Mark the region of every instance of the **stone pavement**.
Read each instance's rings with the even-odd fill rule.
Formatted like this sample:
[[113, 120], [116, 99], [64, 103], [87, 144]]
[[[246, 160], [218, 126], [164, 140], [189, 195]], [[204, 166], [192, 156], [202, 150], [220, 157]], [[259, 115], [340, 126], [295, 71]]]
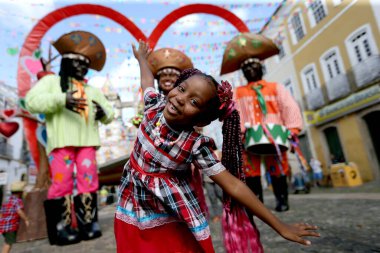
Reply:
[[[290, 202], [291, 208], [288, 212], [276, 213], [284, 222], [295, 223], [301, 221], [311, 223], [319, 226], [320, 238], [311, 238], [312, 245], [308, 247], [289, 242], [277, 235], [274, 231], [260, 221], [256, 221], [261, 234], [261, 238], [266, 252], [283, 253], [296, 253], [300, 252], [321, 253], [344, 253], [348, 252], [367, 253], [380, 252], [380, 182], [372, 182], [355, 188], [313, 188], [310, 194], [290, 194]], [[83, 242], [79, 244], [61, 247], [49, 245], [47, 239], [18, 243], [13, 246], [12, 253], [70, 253], [91, 252], [96, 253], [115, 252], [115, 243], [113, 235], [113, 218], [114, 206], [106, 206], [99, 211], [99, 217], [104, 236], [96, 240]], [[211, 225], [215, 249], [217, 253], [225, 253], [222, 241], [220, 223]], [[265, 203], [268, 208], [274, 208], [274, 196], [269, 190], [265, 192]]]

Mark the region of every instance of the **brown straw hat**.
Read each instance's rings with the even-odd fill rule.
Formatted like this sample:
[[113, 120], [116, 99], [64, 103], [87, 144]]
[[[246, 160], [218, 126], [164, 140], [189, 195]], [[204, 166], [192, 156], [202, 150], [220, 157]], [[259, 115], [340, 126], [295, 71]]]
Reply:
[[179, 70], [182, 71], [189, 68], [193, 68], [193, 64], [190, 59], [190, 58], [180, 51], [175, 49], [169, 48], [162, 48], [157, 50], [156, 50], [151, 53], [148, 58], [148, 63], [151, 70], [154, 76], [156, 77], [158, 71], [164, 68], [174, 68]]
[[89, 68], [100, 71], [103, 67], [105, 63], [106, 59], [106, 53], [105, 48], [103, 44], [98, 37], [91, 33], [84, 31], [75, 31], [62, 35], [58, 40], [53, 43], [53, 45], [61, 55], [69, 53], [79, 54], [84, 56], [88, 58], [90, 62]]
[[279, 49], [272, 40], [260, 34], [248, 33], [243, 33], [234, 37], [227, 45], [223, 55], [223, 59], [220, 73], [221, 75], [229, 73], [240, 69], [241, 65], [246, 59], [251, 58], [256, 58], [260, 60], [263, 60], [279, 53]]
[[13, 182], [11, 185], [11, 192], [23, 192], [25, 185], [26, 187], [26, 182], [22, 181], [15, 181], [17, 182]]

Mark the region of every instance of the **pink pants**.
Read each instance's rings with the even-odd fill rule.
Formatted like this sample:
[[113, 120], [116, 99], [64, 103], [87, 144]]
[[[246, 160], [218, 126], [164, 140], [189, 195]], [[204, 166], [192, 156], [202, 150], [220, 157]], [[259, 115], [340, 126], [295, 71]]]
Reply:
[[76, 165], [76, 181], [78, 194], [91, 192], [95, 192], [98, 188], [98, 180], [95, 147], [66, 147], [62, 148], [56, 148], [50, 153], [48, 158], [51, 170], [51, 174], [52, 184], [49, 189], [47, 198], [50, 199], [59, 198], [73, 193], [74, 181], [74, 165]]

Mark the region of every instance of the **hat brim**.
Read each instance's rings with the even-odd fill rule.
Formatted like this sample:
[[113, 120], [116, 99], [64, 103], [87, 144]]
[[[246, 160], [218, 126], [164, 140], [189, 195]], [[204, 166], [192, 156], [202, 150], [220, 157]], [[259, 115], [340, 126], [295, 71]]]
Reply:
[[52, 44], [61, 55], [69, 53], [73, 53], [82, 55], [86, 57], [90, 60], [89, 68], [99, 71], [103, 68], [106, 60], [106, 52], [105, 48], [103, 44], [98, 37], [91, 33], [83, 31], [73, 31], [62, 36], [55, 42]]
[[157, 77], [157, 72], [165, 68], [174, 68], [180, 70], [178, 71], [182, 71], [189, 68], [193, 68], [193, 64], [190, 58], [180, 51], [172, 48], [162, 48], [152, 52], [148, 57], [148, 64], [150, 69], [155, 77]]

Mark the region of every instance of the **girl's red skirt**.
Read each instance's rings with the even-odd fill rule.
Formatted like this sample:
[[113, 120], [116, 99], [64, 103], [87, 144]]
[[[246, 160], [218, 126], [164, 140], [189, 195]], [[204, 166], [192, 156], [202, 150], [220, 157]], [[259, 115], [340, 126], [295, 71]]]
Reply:
[[141, 230], [137, 227], [124, 222], [115, 218], [114, 226], [117, 249], [117, 253], [214, 253], [214, 249], [212, 244], [211, 237], [209, 237], [205, 240], [197, 241], [186, 225], [186, 223], [174, 222], [148, 229]]

